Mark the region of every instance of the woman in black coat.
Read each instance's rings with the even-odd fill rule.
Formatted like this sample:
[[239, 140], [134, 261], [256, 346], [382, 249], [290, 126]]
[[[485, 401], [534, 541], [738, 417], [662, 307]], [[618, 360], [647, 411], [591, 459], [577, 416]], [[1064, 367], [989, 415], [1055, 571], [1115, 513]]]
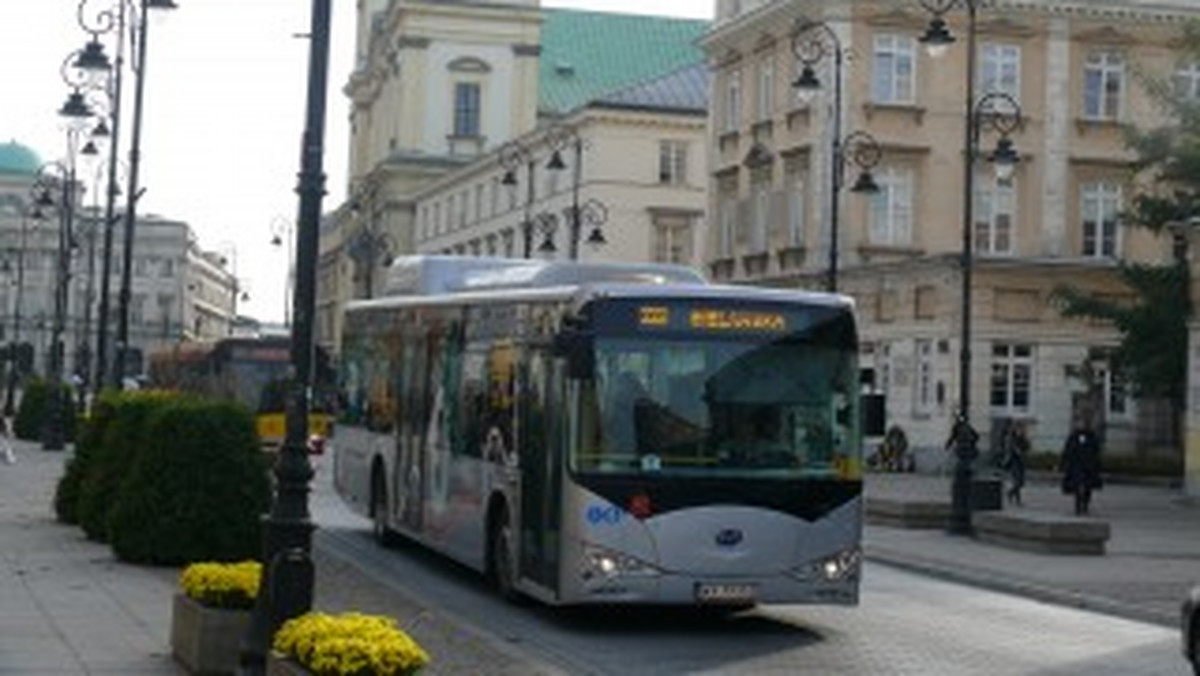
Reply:
[[1060, 461], [1060, 470], [1062, 474], [1062, 489], [1064, 493], [1075, 495], [1075, 514], [1086, 515], [1089, 511], [1092, 491], [1102, 488], [1100, 468], [1100, 451], [1098, 438], [1083, 419], [1077, 417], [1073, 427], [1065, 442]]

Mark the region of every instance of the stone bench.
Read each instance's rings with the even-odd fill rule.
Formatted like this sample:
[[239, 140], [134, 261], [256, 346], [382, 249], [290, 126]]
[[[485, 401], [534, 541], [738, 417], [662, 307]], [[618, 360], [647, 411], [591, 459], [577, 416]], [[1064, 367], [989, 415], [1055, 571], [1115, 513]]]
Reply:
[[1102, 520], [1020, 510], [1015, 512], [975, 512], [972, 516], [972, 527], [977, 538], [982, 541], [1013, 548], [1041, 553], [1103, 555], [1110, 536], [1109, 522]]
[[948, 527], [951, 509], [949, 502], [944, 500], [924, 500], [905, 498], [868, 497], [866, 501], [866, 519], [868, 523], [899, 528], [926, 529], [944, 529]]

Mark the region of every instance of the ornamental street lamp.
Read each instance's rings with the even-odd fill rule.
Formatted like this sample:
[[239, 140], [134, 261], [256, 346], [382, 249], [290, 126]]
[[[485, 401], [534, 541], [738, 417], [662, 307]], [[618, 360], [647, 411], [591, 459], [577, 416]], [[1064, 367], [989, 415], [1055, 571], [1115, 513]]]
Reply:
[[277, 249], [281, 248], [285, 249], [285, 258], [287, 265], [287, 276], [284, 292], [284, 327], [290, 327], [291, 297], [295, 274], [294, 259], [294, 248], [295, 230], [293, 221], [278, 214], [271, 222], [271, 245]]
[[[576, 246], [580, 235], [578, 231], [584, 226], [590, 226], [589, 236], [584, 242], [595, 249], [607, 244], [602, 229], [608, 218], [608, 210], [603, 203], [595, 199], [589, 199], [581, 205], [568, 207], [562, 211], [563, 221], [573, 228], [570, 235]], [[544, 239], [538, 248], [540, 254], [551, 255], [558, 251], [555, 240], [559, 217], [551, 213], [543, 213], [534, 219]]]
[[920, 39], [932, 57], [939, 57], [955, 40], [943, 17], [952, 7], [963, 6], [967, 12], [967, 54], [964, 132], [963, 206], [962, 218], [960, 348], [959, 406], [952, 434], [956, 457], [952, 488], [952, 506], [949, 530], [952, 534], [971, 534], [971, 487], [973, 479], [973, 462], [978, 456], [978, 434], [970, 424], [971, 363], [971, 309], [973, 253], [973, 216], [975, 181], [975, 163], [980, 155], [980, 128], [986, 123], [1001, 135], [996, 148], [989, 156], [997, 171], [997, 178], [1003, 182], [1011, 179], [1013, 167], [1020, 160], [1008, 135], [1021, 125], [1021, 112], [1016, 100], [1007, 94], [992, 92], [977, 101], [976, 86], [976, 58], [977, 10], [981, 0], [918, 0], [933, 16], [926, 32]]
[[867, 132], [857, 131], [842, 139], [842, 74], [844, 51], [837, 33], [826, 23], [802, 21], [797, 24], [791, 39], [792, 51], [802, 65], [801, 73], [792, 85], [804, 96], [810, 96], [822, 87], [814, 67], [828, 57], [834, 65], [833, 94], [830, 115], [832, 126], [829, 220], [830, 224], [830, 239], [828, 273], [826, 287], [829, 292], [837, 292], [838, 286], [840, 219], [840, 194], [845, 182], [846, 164], [853, 164], [860, 172], [850, 191], [869, 195], [880, 191], [870, 171], [880, 162], [882, 152], [876, 140]]
[[517, 171], [523, 163], [526, 167], [526, 198], [524, 206], [524, 215], [521, 225], [523, 247], [522, 252], [523, 257], [528, 259], [532, 256], [534, 223], [532, 213], [532, 207], [535, 197], [535, 185], [534, 180], [536, 168], [536, 162], [530, 149], [516, 140], [511, 140], [499, 149], [499, 163], [504, 171], [501, 184], [506, 186], [511, 190], [515, 190], [518, 184]]
[[[136, 220], [136, 200], [142, 196], [137, 184], [146, 60], [147, 30], [150, 10], [176, 10], [175, 0], [80, 0], [78, 11], [79, 25], [92, 36], [74, 66], [91, 74], [96, 78], [107, 76], [105, 89], [110, 100], [108, 123], [105, 128], [110, 135], [112, 151], [109, 156], [99, 308], [99, 325], [97, 333], [95, 388], [100, 388], [107, 380], [114, 386], [120, 386], [123, 373], [123, 357], [128, 341], [128, 321], [134, 224]], [[108, 353], [110, 287], [114, 229], [119, 217], [116, 212], [116, 201], [119, 194], [118, 155], [124, 69], [127, 36], [132, 56], [131, 73], [134, 77], [135, 92], [132, 142], [129, 149], [124, 236], [124, 263], [122, 271], [117, 360], [110, 368]], [[110, 62], [99, 37], [103, 35], [113, 35], [116, 40], [115, 62]]]
[[369, 299], [374, 296], [375, 272], [377, 268], [389, 266], [394, 258], [397, 246], [393, 238], [378, 225], [375, 221], [371, 220], [352, 236], [347, 251], [361, 272], [365, 291], [365, 298]]
[[[546, 139], [551, 151], [551, 157], [546, 168], [551, 171], [560, 171], [567, 168], [562, 156], [564, 150], [570, 149], [573, 154], [572, 171], [573, 172], [571, 206], [563, 212], [568, 228], [568, 258], [573, 261], [579, 259], [579, 246], [582, 234], [584, 213], [580, 204], [580, 191], [582, 179], [584, 142], [576, 128], [563, 125], [555, 124], [546, 131]], [[588, 200], [597, 204], [591, 224], [593, 228], [587, 242], [598, 247], [607, 243], [600, 227], [607, 219], [607, 210], [596, 200]]]
[[19, 365], [18, 353], [20, 349], [20, 334], [24, 281], [24, 257], [27, 245], [28, 222], [34, 215], [27, 209], [22, 212], [19, 246], [16, 253], [16, 289], [13, 316], [13, 326], [9, 348], [10, 368], [6, 385], [6, 392], [3, 412], [5, 417], [10, 419], [14, 417], [16, 412], [15, 399], [15, 394], [18, 377]]
[[300, 198], [297, 221], [296, 266], [297, 271], [290, 350], [293, 379], [289, 384], [286, 411], [286, 434], [274, 469], [276, 490], [271, 510], [264, 522], [262, 576], [250, 627], [243, 641], [241, 662], [246, 674], [263, 674], [270, 638], [285, 620], [301, 615], [312, 607], [313, 571], [311, 556], [313, 524], [308, 510], [309, 483], [313, 475], [307, 448], [308, 425], [315, 345], [313, 338], [316, 292], [316, 279], [321, 203], [324, 192], [323, 160], [328, 70], [331, 0], [312, 0], [306, 122], [302, 141], [298, 191]]

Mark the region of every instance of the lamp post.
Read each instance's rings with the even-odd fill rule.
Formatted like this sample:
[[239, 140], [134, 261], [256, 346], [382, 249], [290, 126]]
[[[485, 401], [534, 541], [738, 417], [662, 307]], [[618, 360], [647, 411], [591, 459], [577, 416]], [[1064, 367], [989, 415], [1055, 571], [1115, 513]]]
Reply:
[[504, 172], [501, 183], [511, 189], [516, 189], [518, 184], [517, 171], [523, 163], [526, 167], [526, 200], [524, 206], [524, 216], [521, 224], [523, 249], [522, 253], [523, 257], [528, 259], [532, 256], [534, 223], [532, 213], [532, 207], [535, 197], [535, 188], [534, 179], [536, 168], [536, 162], [531, 151], [517, 140], [511, 140], [501, 147], [499, 154], [499, 162]]
[[842, 74], [844, 51], [839, 36], [827, 23], [800, 21], [794, 30], [791, 39], [792, 51], [803, 66], [800, 74], [792, 86], [807, 97], [822, 87], [814, 67], [827, 57], [831, 59], [834, 67], [833, 97], [830, 114], [832, 125], [829, 220], [830, 226], [830, 240], [828, 270], [826, 289], [835, 293], [838, 288], [840, 221], [840, 194], [845, 182], [846, 164], [854, 164], [860, 174], [851, 189], [854, 193], [872, 194], [880, 191], [870, 171], [880, 162], [882, 152], [876, 140], [868, 132], [858, 131], [842, 138]]
[[132, 70], [135, 77], [131, 143], [129, 153], [129, 168], [124, 218], [121, 284], [119, 295], [118, 330], [116, 341], [116, 366], [113, 370], [112, 380], [113, 386], [119, 386], [127, 367], [126, 356], [129, 346], [129, 320], [131, 296], [134, 238], [137, 202], [143, 192], [139, 187], [140, 145], [147, 60], [146, 56], [150, 10], [170, 10], [178, 7], [173, 0], [140, 0], [140, 12], [133, 13], [136, 44], [133, 50]]
[[[125, 350], [127, 346], [133, 235], [136, 218], [136, 201], [141, 195], [138, 185], [138, 175], [147, 43], [148, 15], [151, 10], [170, 10], [178, 8], [174, 0], [103, 0], [99, 10], [89, 12], [90, 0], [80, 0], [78, 11], [79, 24], [92, 35], [75, 66], [88, 72], [110, 75], [105, 88], [110, 99], [109, 124], [112, 151], [109, 156], [104, 231], [94, 387], [98, 389], [107, 381], [119, 387], [123, 374]], [[127, 29], [132, 58], [131, 73], [135, 79], [135, 92], [132, 140], [129, 151], [128, 189], [126, 195], [123, 260], [116, 358], [110, 369], [108, 355], [110, 285], [114, 232], [119, 216], [115, 213], [118, 193], [118, 155]], [[116, 35], [115, 64], [109, 61], [99, 37], [107, 34]]]
[[323, 160], [328, 69], [331, 0], [313, 0], [305, 128], [302, 141], [298, 191], [300, 197], [297, 222], [296, 276], [290, 351], [294, 379], [290, 382], [286, 407], [286, 435], [274, 468], [276, 490], [271, 510], [264, 521], [262, 577], [250, 627], [244, 639], [240, 661], [248, 674], [263, 674], [270, 637], [285, 620], [298, 616], [312, 607], [313, 570], [310, 556], [313, 526], [308, 507], [309, 483], [313, 475], [307, 451], [308, 419], [315, 347], [313, 339], [319, 228], [324, 185]]
[[284, 292], [284, 327], [291, 327], [291, 296], [295, 275], [294, 256], [293, 252], [294, 246], [294, 225], [292, 221], [283, 216], [276, 216], [271, 222], [271, 245], [276, 248], [285, 248], [285, 258], [287, 265], [287, 276]]
[[364, 276], [365, 298], [370, 299], [374, 296], [375, 272], [377, 267], [390, 265], [397, 249], [396, 243], [388, 233], [384, 232], [372, 218], [352, 236], [349, 246], [348, 253], [362, 271]]
[[[584, 214], [580, 202], [580, 193], [582, 177], [584, 141], [575, 127], [555, 124], [546, 131], [546, 139], [551, 151], [551, 156], [546, 168], [551, 171], [560, 171], [566, 168], [562, 155], [563, 150], [571, 150], [573, 155], [571, 206], [563, 212], [568, 228], [568, 258], [573, 261], [579, 259], [579, 245], [581, 240]], [[593, 209], [592, 231], [589, 236], [588, 243], [598, 247], [604, 245], [606, 241], [600, 227], [607, 219], [607, 211], [598, 200], [589, 200], [590, 204], [599, 206]], [[597, 220], [596, 215], [603, 216]]]
[[971, 533], [971, 486], [973, 479], [973, 462], [978, 456], [978, 434], [970, 424], [972, 272], [973, 262], [973, 216], [975, 181], [975, 163], [979, 155], [980, 131], [985, 122], [1002, 135], [989, 158], [995, 165], [999, 180], [1008, 180], [1019, 158], [1008, 135], [1021, 125], [1021, 114], [1017, 101], [1007, 94], [992, 92], [977, 100], [976, 87], [976, 49], [978, 0], [919, 0], [920, 4], [933, 15], [926, 32], [920, 39], [932, 57], [939, 57], [955, 40], [942, 17], [955, 6], [963, 6], [967, 13], [967, 51], [964, 132], [963, 204], [962, 217], [960, 343], [959, 407], [952, 434], [956, 457], [952, 486], [952, 505], [949, 529], [951, 533], [965, 535]]
[[24, 256], [27, 244], [28, 221], [32, 216], [31, 212], [26, 209], [22, 213], [19, 247], [17, 251], [17, 256], [15, 306], [13, 312], [13, 326], [10, 343], [10, 368], [6, 385], [6, 392], [3, 412], [5, 417], [10, 419], [14, 417], [16, 412], [15, 399], [15, 394], [18, 377], [19, 365], [18, 353], [20, 348], [19, 336], [20, 332], [24, 283]]
[[238, 309], [239, 301], [246, 302], [250, 299], [238, 275], [238, 256], [236, 246], [231, 242], [224, 242], [221, 247], [223, 252], [220, 261], [222, 266], [229, 265], [231, 276], [230, 293], [231, 313], [226, 335], [233, 336], [238, 322]]
[[[563, 210], [563, 219], [572, 229], [570, 235], [573, 244], [577, 247], [583, 225], [592, 226], [586, 244], [597, 249], [607, 243], [601, 227], [608, 221], [608, 208], [599, 200], [589, 199], [581, 205], [573, 205]], [[544, 212], [535, 217], [535, 224], [544, 237], [538, 248], [539, 253], [549, 256], [557, 251], [555, 240], [558, 224], [558, 218], [554, 213]]]

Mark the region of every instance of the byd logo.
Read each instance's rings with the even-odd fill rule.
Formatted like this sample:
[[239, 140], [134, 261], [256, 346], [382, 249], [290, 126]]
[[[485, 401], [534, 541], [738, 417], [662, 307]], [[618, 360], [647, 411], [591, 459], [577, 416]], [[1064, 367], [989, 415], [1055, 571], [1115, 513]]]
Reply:
[[586, 511], [586, 518], [588, 523], [592, 525], [616, 525], [621, 521], [623, 512], [617, 507], [613, 505], [603, 504], [595, 504], [588, 507]]

